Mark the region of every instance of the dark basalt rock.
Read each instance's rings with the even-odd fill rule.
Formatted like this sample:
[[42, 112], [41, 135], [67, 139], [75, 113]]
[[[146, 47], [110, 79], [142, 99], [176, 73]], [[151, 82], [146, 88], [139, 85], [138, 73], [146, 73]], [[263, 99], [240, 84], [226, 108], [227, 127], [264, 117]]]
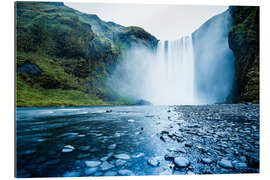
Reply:
[[35, 77], [40, 76], [42, 75], [42, 71], [39, 67], [38, 65], [31, 63], [28, 61], [26, 61], [26, 62], [21, 65], [22, 66], [17, 67], [17, 72], [20, 73], [18, 72], [23, 72], [29, 75], [31, 76], [29, 77]]

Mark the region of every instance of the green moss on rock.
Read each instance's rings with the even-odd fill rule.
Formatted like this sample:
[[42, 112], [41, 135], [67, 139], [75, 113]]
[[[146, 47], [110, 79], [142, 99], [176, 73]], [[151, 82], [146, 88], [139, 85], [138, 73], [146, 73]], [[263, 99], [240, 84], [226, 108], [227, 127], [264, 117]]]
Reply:
[[235, 73], [236, 85], [237, 97], [236, 102], [248, 102], [259, 103], [259, 7], [247, 7], [235, 6], [230, 8], [230, 12], [232, 16], [233, 24], [232, 28], [229, 34], [229, 46], [232, 50], [234, 54], [235, 58]]

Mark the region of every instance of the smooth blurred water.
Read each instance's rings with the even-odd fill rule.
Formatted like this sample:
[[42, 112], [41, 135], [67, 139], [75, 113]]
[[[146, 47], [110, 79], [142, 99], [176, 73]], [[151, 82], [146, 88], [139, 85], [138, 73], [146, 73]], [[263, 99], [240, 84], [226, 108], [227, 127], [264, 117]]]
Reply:
[[169, 41], [160, 41], [157, 48], [157, 62], [151, 67], [155, 70], [153, 74], [152, 81], [155, 85], [153, 92], [156, 95], [149, 99], [149, 100], [155, 104], [172, 104], [176, 105], [183, 104], [197, 104], [194, 97], [194, 60], [192, 40], [191, 36], [187, 36], [181, 38], [177, 40]]
[[[160, 140], [157, 134], [162, 128], [168, 124], [168, 106], [123, 106], [103, 107], [98, 107], [67, 107], [63, 108], [59, 107], [39, 108], [17, 108], [16, 113], [17, 153], [17, 177], [44, 177], [72, 175], [81, 176], [86, 176], [85, 172], [86, 168], [85, 163], [86, 160], [99, 160], [111, 153], [116, 154], [124, 153], [134, 157], [140, 153], [144, 153], [144, 156], [137, 158], [132, 158], [125, 163], [125, 168], [133, 171], [136, 175], [159, 174], [168, 171], [168, 162], [164, 160], [158, 168], [150, 168], [147, 164], [147, 159], [154, 156], [160, 155], [164, 155], [166, 148]], [[71, 145], [76, 149], [71, 152], [61, 152], [65, 145]], [[116, 148], [112, 150], [107, 149], [110, 144], [116, 144]], [[114, 165], [116, 159], [111, 158], [109, 162]], [[116, 166], [113, 170], [117, 172], [120, 168]], [[152, 128], [155, 123], [159, 123], [159, 126]], [[102, 175], [103, 172], [98, 172], [94, 175]], [[112, 112], [105, 112], [110, 109]], [[128, 122], [132, 119], [135, 122]]]

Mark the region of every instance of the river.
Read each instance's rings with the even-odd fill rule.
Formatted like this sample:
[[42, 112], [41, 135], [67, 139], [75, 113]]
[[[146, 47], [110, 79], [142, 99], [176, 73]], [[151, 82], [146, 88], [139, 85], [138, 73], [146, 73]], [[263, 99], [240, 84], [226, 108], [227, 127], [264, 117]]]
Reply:
[[236, 105], [212, 105], [190, 106], [104, 106], [82, 107], [50, 107], [16, 108], [16, 135], [17, 177], [54, 177], [87, 176], [149, 175], [194, 174], [253, 173], [259, 173], [259, 105], [234, 104]]

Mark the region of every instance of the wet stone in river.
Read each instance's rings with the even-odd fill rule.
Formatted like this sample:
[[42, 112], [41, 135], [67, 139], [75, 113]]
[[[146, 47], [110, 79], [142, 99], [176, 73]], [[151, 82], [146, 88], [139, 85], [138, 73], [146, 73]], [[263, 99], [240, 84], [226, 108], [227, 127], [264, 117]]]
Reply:
[[116, 144], [113, 144], [109, 145], [107, 149], [112, 150], [116, 148]]
[[65, 145], [63, 149], [62, 150], [63, 153], [70, 152], [72, 152], [75, 148], [73, 146], [69, 145]]
[[87, 168], [85, 171], [86, 176], [87, 175], [91, 175], [95, 173], [96, 171], [97, 173], [98, 168]]
[[130, 159], [130, 156], [126, 154], [118, 154], [113, 156], [117, 159], [122, 159], [126, 160]]
[[233, 163], [234, 168], [239, 170], [243, 170], [248, 168], [248, 165], [246, 163], [240, 162], [235, 162], [237, 163]]
[[108, 171], [103, 174], [105, 176], [116, 176], [117, 174], [117, 172], [113, 171]]
[[160, 162], [157, 158], [152, 158], [148, 159], [147, 163], [152, 166], [155, 167], [159, 166]]
[[218, 162], [219, 165], [224, 168], [231, 169], [233, 168], [232, 162], [231, 161], [226, 159], [222, 159], [222, 160]]
[[88, 167], [96, 167], [100, 165], [102, 163], [99, 161], [85, 161], [85, 165]]
[[125, 169], [121, 169], [123, 170], [119, 170], [118, 173], [119, 175], [126, 176], [134, 176], [134, 173], [132, 171]]
[[104, 161], [100, 166], [100, 167], [102, 171], [106, 171], [115, 167], [115, 166], [111, 164], [106, 161]]
[[183, 157], [176, 157], [175, 159], [174, 157], [174, 162], [176, 166], [181, 168], [188, 167], [190, 165], [190, 161], [187, 159]]
[[127, 163], [126, 162], [125, 160], [124, 160], [119, 159], [115, 161], [115, 165], [118, 166], [122, 166]]
[[209, 158], [202, 158], [201, 161], [205, 164], [211, 164], [213, 161], [213, 159]]

